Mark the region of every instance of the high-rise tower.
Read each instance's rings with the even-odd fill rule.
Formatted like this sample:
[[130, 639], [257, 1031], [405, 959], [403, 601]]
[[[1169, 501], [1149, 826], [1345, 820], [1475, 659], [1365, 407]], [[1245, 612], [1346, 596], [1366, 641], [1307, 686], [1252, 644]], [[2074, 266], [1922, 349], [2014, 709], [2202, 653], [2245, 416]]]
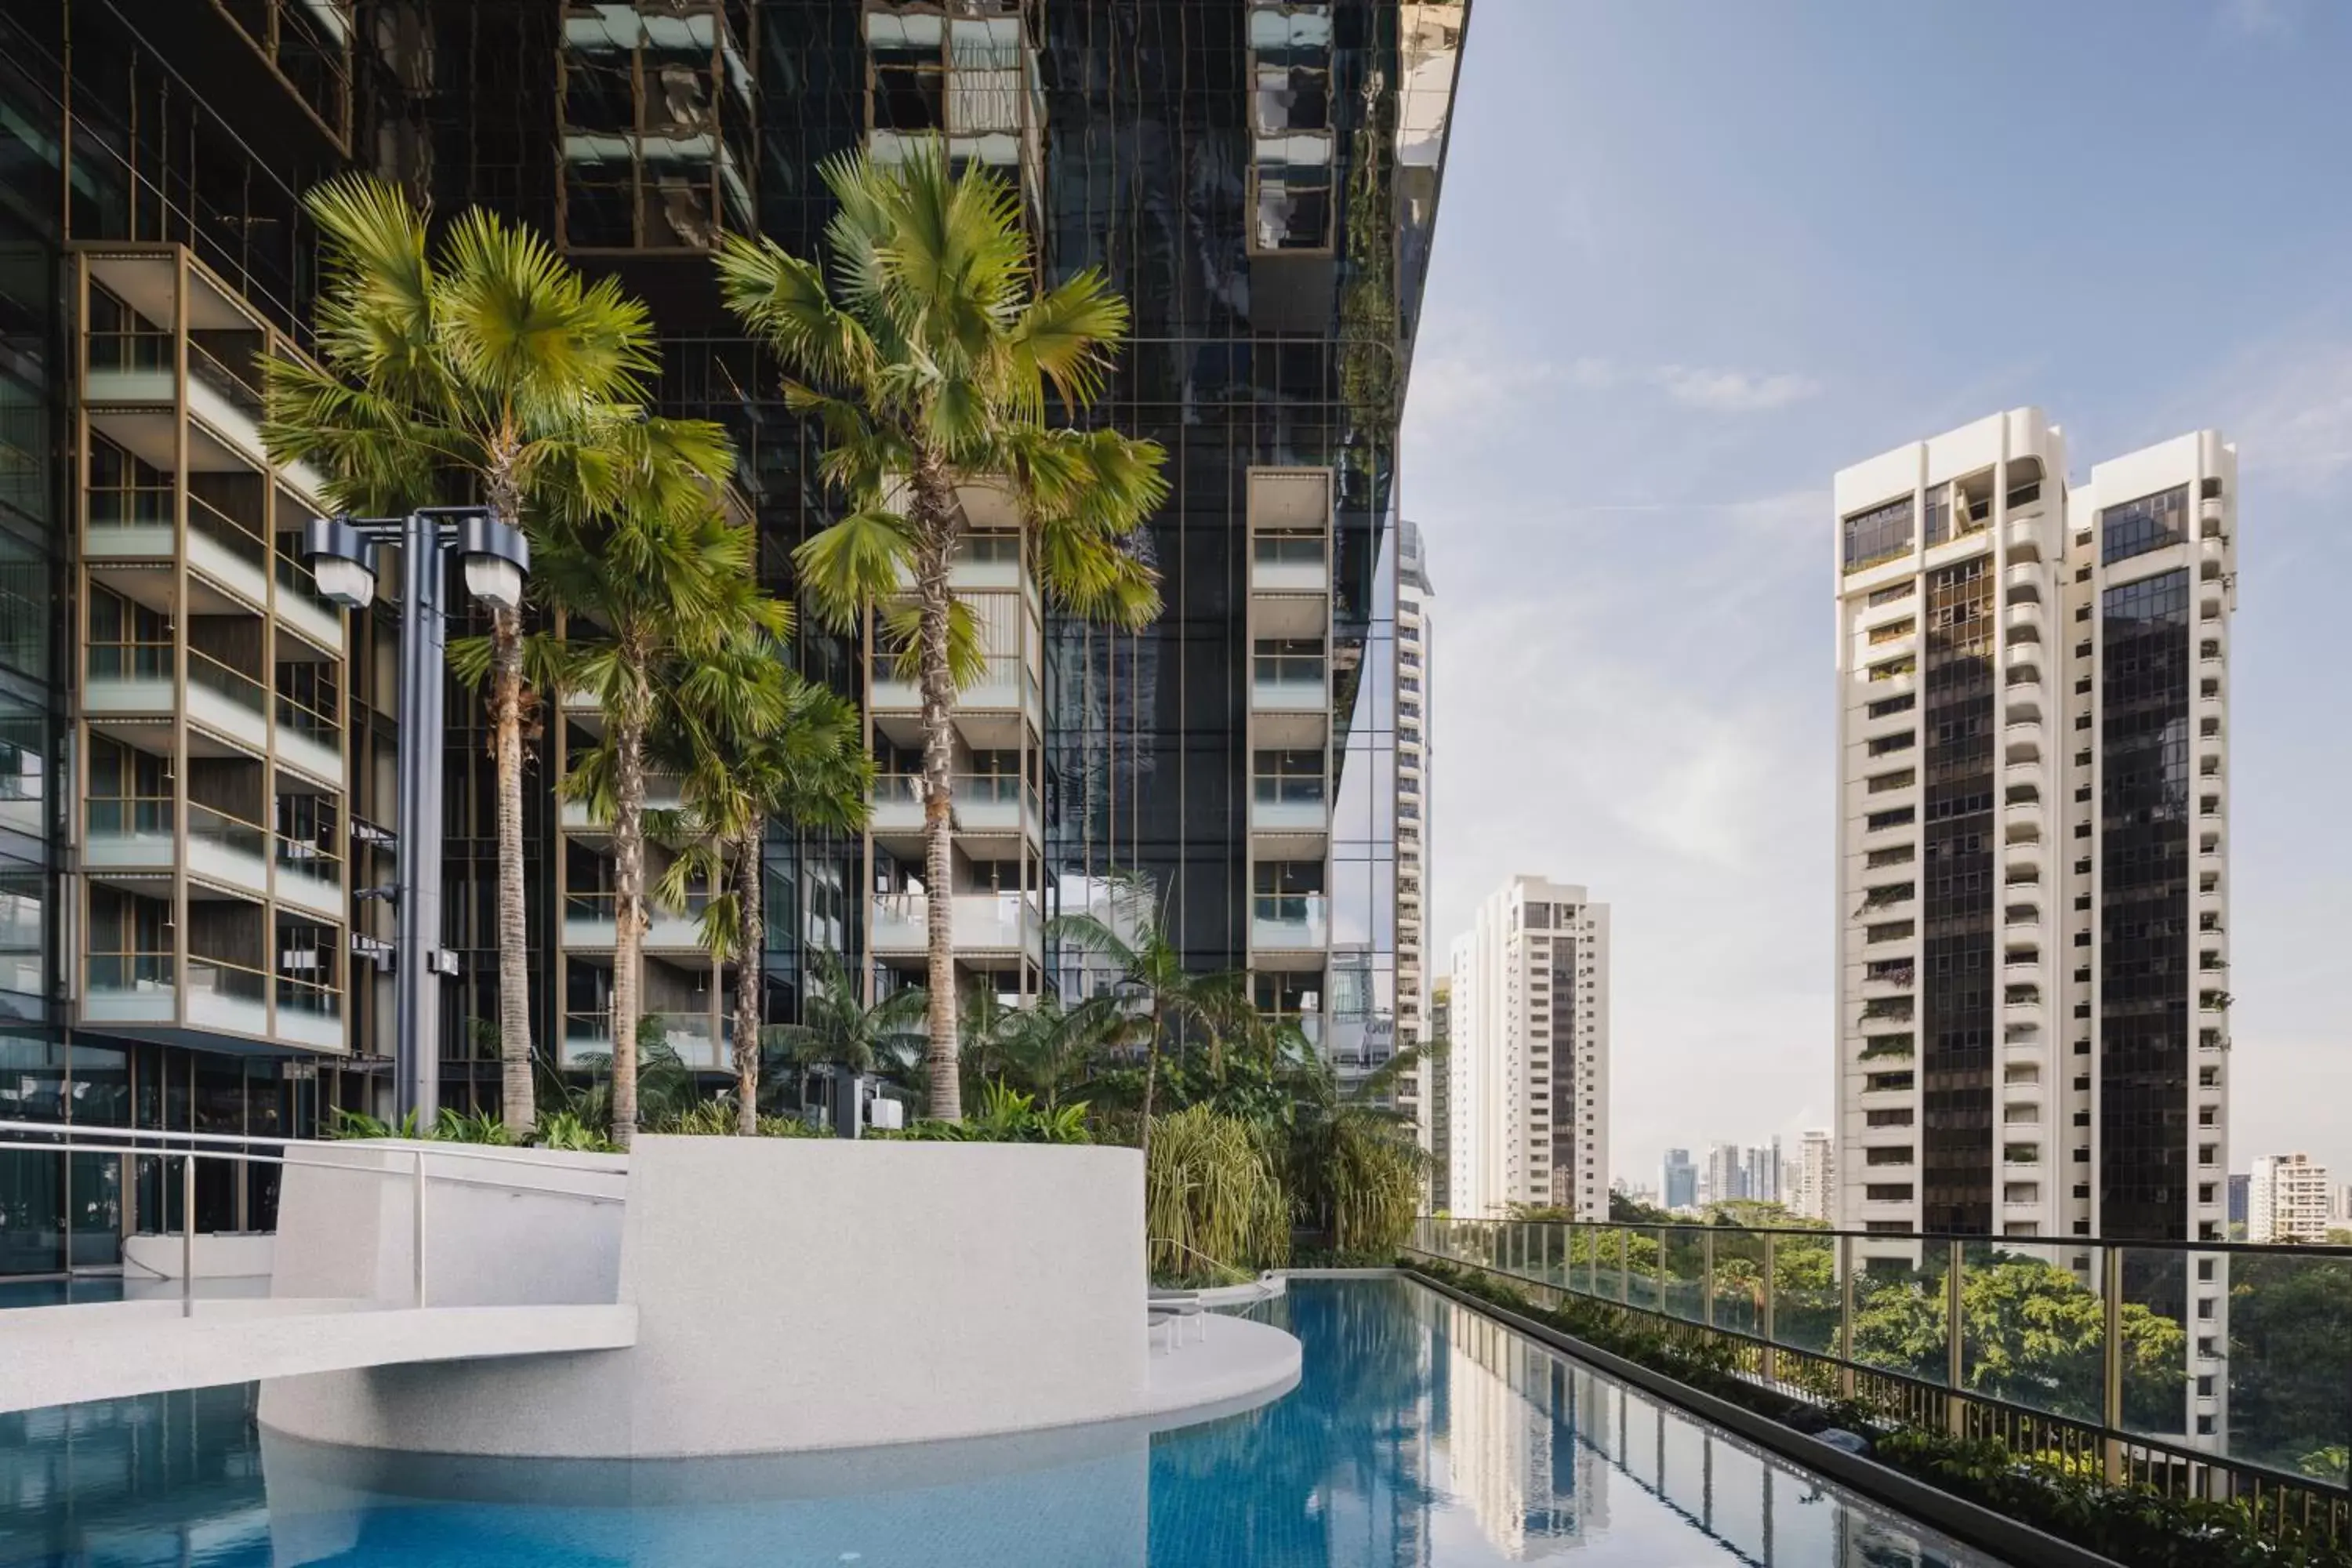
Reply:
[[1877, 1231], [2191, 1240], [2223, 1237], [2227, 1151], [2226, 679], [2229, 616], [2235, 598], [2236, 454], [2213, 432], [2199, 432], [2094, 467], [2088, 483], [2068, 489], [2063, 433], [2024, 408], [1889, 453], [1837, 475], [1840, 767], [1838, 1212], [1845, 1223]]

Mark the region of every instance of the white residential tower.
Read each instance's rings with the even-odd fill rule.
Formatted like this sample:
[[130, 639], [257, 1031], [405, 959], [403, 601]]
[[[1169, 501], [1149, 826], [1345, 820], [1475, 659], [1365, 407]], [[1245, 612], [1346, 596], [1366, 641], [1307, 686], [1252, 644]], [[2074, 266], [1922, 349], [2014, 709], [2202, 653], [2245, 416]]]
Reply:
[[1499, 1214], [1511, 1203], [1562, 1206], [1580, 1219], [1605, 1219], [1610, 1171], [1607, 1142], [1609, 910], [1579, 887], [1517, 876], [1480, 905], [1473, 930], [1453, 943], [1449, 1050], [1444, 1058], [1451, 1125], [1449, 1190], [1453, 1213], [1469, 1217]]

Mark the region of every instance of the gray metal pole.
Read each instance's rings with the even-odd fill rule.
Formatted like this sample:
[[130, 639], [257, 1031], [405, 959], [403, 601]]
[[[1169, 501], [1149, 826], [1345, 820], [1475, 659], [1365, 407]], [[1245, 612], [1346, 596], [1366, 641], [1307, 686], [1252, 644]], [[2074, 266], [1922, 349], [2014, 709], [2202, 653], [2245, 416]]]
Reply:
[[194, 1243], [196, 1203], [195, 1154], [192, 1150], [183, 1157], [182, 1184], [183, 1188], [182, 1305], [184, 1317], [193, 1317], [194, 1262]]
[[1948, 1359], [1947, 1368], [1948, 1429], [1955, 1437], [1966, 1435], [1966, 1410], [1962, 1394], [1965, 1374], [1964, 1268], [1963, 1243], [1956, 1238], [1948, 1243], [1946, 1291], [1947, 1295]]
[[395, 963], [395, 1118], [414, 1112], [419, 1131], [430, 1127], [438, 1113], [438, 974], [434, 965], [441, 929], [442, 848], [441, 742], [443, 734], [446, 616], [443, 602], [445, 572], [437, 520], [412, 513], [403, 521], [403, 624], [398, 707], [400, 719], [396, 880], [398, 890]]

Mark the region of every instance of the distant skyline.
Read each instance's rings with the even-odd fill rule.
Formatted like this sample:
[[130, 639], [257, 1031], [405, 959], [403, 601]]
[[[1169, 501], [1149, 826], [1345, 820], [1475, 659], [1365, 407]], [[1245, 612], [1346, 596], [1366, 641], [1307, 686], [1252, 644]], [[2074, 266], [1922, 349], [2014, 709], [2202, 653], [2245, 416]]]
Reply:
[[1515, 872], [1582, 883], [1614, 907], [1612, 1173], [1654, 1184], [1664, 1148], [1796, 1135], [1832, 1121], [1832, 523], [1827, 486], [1837, 468], [2011, 405], [2043, 407], [2086, 460], [2210, 426], [2241, 451], [2241, 593], [2232, 644], [2232, 1165], [2294, 1150], [2352, 1170], [2352, 816], [2341, 805], [2352, 755], [2336, 598], [2352, 566], [2337, 492], [2352, 480], [2352, 194], [2334, 170], [2352, 129], [2338, 68], [2352, 53], [2352, 7], [2305, 0], [1967, 0], [1895, 7], [1858, 0], [1735, 6], [1654, 0], [1477, 0], [1407, 416], [1402, 508], [1425, 531], [1444, 632], [1435, 679], [1433, 948], [1459, 934], [1482, 895]]

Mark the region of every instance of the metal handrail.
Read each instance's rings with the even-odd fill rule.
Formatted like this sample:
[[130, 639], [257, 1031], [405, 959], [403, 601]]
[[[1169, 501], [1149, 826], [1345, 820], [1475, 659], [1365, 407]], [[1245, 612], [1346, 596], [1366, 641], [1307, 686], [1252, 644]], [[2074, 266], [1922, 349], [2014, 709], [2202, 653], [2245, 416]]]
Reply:
[[[0, 1133], [36, 1134], [40, 1139], [0, 1142], [0, 1152], [78, 1153], [166, 1160], [176, 1155], [182, 1162], [182, 1316], [194, 1316], [196, 1160], [208, 1159], [238, 1164], [319, 1169], [381, 1175], [408, 1174], [414, 1184], [412, 1254], [414, 1305], [420, 1310], [427, 1305], [427, 1155], [478, 1159], [544, 1167], [541, 1163], [494, 1146], [415, 1140], [409, 1170], [293, 1157], [289, 1152], [342, 1143], [362, 1146], [374, 1141], [300, 1140], [258, 1135], [208, 1134], [149, 1129], [106, 1128], [103, 1142], [75, 1139], [73, 1123], [46, 1123], [0, 1120]], [[531, 1192], [595, 1203], [625, 1203], [625, 1196], [510, 1183]], [[279, 1154], [256, 1153], [248, 1147], [231, 1149], [193, 1147], [198, 1144], [262, 1145], [281, 1151]], [[151, 1140], [167, 1146], [148, 1146]]]

